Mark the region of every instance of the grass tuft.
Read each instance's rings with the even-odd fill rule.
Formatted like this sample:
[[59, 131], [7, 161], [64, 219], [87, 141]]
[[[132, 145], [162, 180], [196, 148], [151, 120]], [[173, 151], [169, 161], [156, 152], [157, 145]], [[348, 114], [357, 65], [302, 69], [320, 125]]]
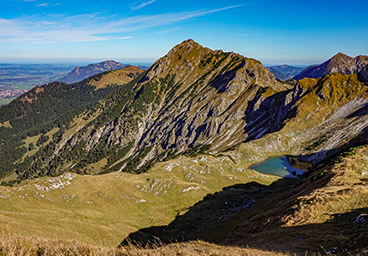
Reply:
[[14, 256], [12, 255], [23, 256], [33, 255], [42, 256], [52, 255], [65, 256], [85, 256], [89, 255], [98, 256], [108, 255], [115, 256], [128, 256], [132, 255], [137, 256], [153, 256], [166, 255], [170, 256], [185, 255], [199, 256], [210, 255], [229, 255], [236, 256], [240, 255], [255, 256], [262, 256], [271, 255], [275, 256], [290, 255], [293, 254], [287, 254], [260, 250], [256, 249], [233, 247], [216, 245], [201, 241], [190, 242], [186, 243], [178, 243], [161, 246], [161, 243], [153, 244], [148, 248], [138, 247], [131, 244], [123, 247], [114, 248], [94, 246], [77, 241], [55, 240], [31, 237], [25, 237], [13, 235], [4, 235], [0, 237], [0, 255], [5, 255]]

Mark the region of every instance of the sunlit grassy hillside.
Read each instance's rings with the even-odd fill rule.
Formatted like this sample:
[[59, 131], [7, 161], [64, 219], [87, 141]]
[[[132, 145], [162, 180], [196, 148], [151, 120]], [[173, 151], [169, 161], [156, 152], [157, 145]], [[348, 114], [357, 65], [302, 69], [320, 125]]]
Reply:
[[[192, 158], [184, 157], [157, 164], [148, 172], [140, 175], [117, 172], [104, 175], [80, 176], [73, 173], [67, 173], [58, 177], [48, 177], [27, 181], [16, 187], [0, 187], [0, 229], [5, 234], [14, 234], [52, 238], [75, 239], [96, 245], [111, 246], [116, 246], [129, 234], [143, 228], [158, 225], [167, 225], [173, 220], [175, 216], [203, 198], [207, 194], [219, 191], [224, 187], [240, 183], [256, 182], [268, 185], [279, 178], [260, 174], [247, 168], [252, 161], [247, 162], [237, 165], [226, 156], [218, 157], [203, 155]], [[234, 154], [235, 159], [239, 158]]]

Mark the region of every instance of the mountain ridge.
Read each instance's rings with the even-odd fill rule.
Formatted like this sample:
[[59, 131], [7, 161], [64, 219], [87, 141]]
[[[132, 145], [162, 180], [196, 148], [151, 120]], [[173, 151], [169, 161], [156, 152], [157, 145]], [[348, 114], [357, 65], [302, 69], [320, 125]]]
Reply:
[[356, 56], [354, 58], [340, 52], [339, 52], [328, 60], [323, 63], [319, 65], [313, 65], [308, 67], [304, 70], [298, 75], [293, 78], [299, 80], [303, 78], [317, 78], [326, 75], [334, 73], [353, 74], [359, 73], [368, 63], [368, 56], [362, 55]]
[[[74, 69], [65, 76], [57, 80], [68, 84], [72, 84], [83, 80], [96, 74], [111, 70], [115, 70], [124, 68], [129, 66], [133, 66], [134, 65], [124, 64], [120, 63], [113, 60], [108, 60], [101, 62], [87, 65], [82, 67], [80, 66], [75, 67]], [[141, 69], [145, 69], [148, 67], [138, 66], [134, 66]]]

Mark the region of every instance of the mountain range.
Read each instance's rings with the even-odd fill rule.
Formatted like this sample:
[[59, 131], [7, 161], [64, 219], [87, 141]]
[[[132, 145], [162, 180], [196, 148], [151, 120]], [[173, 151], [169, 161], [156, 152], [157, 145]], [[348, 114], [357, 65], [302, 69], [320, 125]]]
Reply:
[[[367, 167], [366, 162], [368, 132], [368, 66], [363, 67], [365, 56], [359, 56], [353, 61], [341, 53], [319, 66], [320, 76], [283, 82], [256, 60], [236, 53], [206, 48], [190, 39], [177, 45], [145, 71], [133, 66], [101, 73], [73, 84], [55, 82], [35, 88], [0, 109], [0, 172], [4, 185], [18, 185], [0, 191], [5, 200], [2, 207], [27, 211], [20, 198], [32, 193], [29, 203], [52, 205], [67, 197], [54, 209], [57, 213], [66, 205], [72, 209], [70, 223], [82, 230], [83, 224], [78, 218], [87, 218], [96, 229], [118, 232], [111, 223], [118, 222], [131, 234], [121, 233], [121, 241], [127, 236], [131, 241], [146, 244], [158, 237], [164, 243], [201, 239], [231, 245], [249, 245], [255, 248], [302, 253], [306, 251], [319, 251], [320, 246], [341, 253], [365, 247], [366, 229], [359, 220], [353, 223], [368, 208]], [[308, 170], [301, 178], [283, 178], [253, 172], [251, 166], [273, 156], [287, 155], [291, 164]], [[46, 177], [58, 176], [66, 188], [60, 193], [52, 188], [59, 181]], [[128, 211], [129, 207], [151, 221], [140, 224], [137, 216]], [[155, 219], [147, 209], [161, 209], [165, 214]], [[22, 220], [23, 216], [14, 216], [14, 222]], [[52, 225], [41, 223], [45, 229]], [[101, 218], [107, 226], [101, 227]], [[38, 195], [42, 192], [46, 201]], [[124, 226], [119, 218], [125, 218]], [[109, 234], [112, 241], [118, 239]]]

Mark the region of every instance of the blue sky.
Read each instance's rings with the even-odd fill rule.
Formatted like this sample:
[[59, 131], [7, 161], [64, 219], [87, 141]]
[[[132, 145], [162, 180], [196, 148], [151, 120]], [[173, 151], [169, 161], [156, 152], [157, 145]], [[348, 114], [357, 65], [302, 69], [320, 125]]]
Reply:
[[281, 64], [306, 65], [322, 62], [340, 51], [353, 57], [360, 54], [368, 55], [368, 21], [367, 17], [368, 1], [311, 0], [307, 1], [289, 0], [259, 0], [247, 1], [233, 0], [221, 1], [217, 0], [207, 1], [190, 0], [184, 1], [146, 0], [129, 1], [95, 0], [84, 1], [72, 0], [0, 0], [0, 62], [40, 62], [44, 63], [59, 62], [95, 62], [112, 59], [126, 63], [131, 62], [151, 62], [164, 55], [175, 45], [190, 38], [207, 47], [237, 52], [247, 57], [255, 58], [266, 64]]

